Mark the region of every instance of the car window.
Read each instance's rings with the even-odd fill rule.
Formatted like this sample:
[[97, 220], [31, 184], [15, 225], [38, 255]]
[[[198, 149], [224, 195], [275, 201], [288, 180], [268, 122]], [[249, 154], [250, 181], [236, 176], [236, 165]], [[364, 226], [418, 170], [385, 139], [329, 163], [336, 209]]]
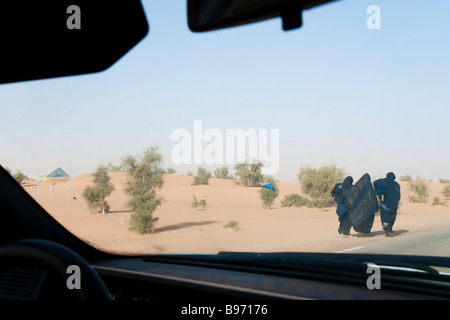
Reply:
[[243, 26], [204, 33], [193, 33], [187, 26], [186, 2], [142, 1], [150, 26], [149, 35], [106, 71], [94, 74], [0, 85], [2, 119], [0, 129], [1, 161], [29, 194], [67, 229], [93, 246], [109, 252], [132, 253], [214, 253], [222, 251], [265, 252], [350, 252], [450, 256], [450, 150], [448, 146], [449, 127], [450, 33], [447, 22], [450, 5], [447, 1], [420, 2], [347, 0], [335, 2], [305, 11], [302, 28], [284, 32], [279, 18]]

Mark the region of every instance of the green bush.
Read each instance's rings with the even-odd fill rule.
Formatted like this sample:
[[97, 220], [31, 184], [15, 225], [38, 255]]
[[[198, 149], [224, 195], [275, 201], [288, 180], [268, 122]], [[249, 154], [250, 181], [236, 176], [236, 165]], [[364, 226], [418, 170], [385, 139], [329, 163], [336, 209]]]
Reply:
[[206, 200], [204, 199], [202, 199], [198, 200], [193, 194], [193, 202], [191, 203], [191, 207], [196, 210], [199, 208], [206, 208], [207, 206]]
[[415, 196], [409, 196], [408, 198], [409, 202], [414, 203], [425, 203], [428, 201], [425, 199], [423, 199], [419, 197]]
[[429, 193], [429, 186], [424, 180], [421, 180], [417, 181], [411, 181], [409, 182], [409, 186], [410, 190], [414, 192], [417, 196], [409, 196], [409, 201], [415, 203], [426, 203]]
[[121, 165], [115, 166], [117, 165], [111, 164], [113, 163], [109, 162], [106, 167], [107, 167], [108, 172], [119, 172], [123, 171], [123, 169]]
[[233, 176], [229, 174], [229, 170], [228, 167], [224, 166], [219, 168], [218, 168], [212, 173], [214, 173], [214, 177], [222, 179], [234, 179], [234, 177]]
[[268, 183], [272, 184], [275, 188], [275, 190], [273, 190], [263, 187], [259, 190], [260, 197], [262, 201], [263, 207], [267, 209], [270, 209], [274, 201], [278, 196], [279, 195], [279, 191], [275, 181], [272, 177], [267, 177], [266, 179], [266, 183]]
[[209, 181], [209, 179], [211, 176], [211, 172], [210, 172], [203, 168], [199, 167], [197, 171], [197, 176], [195, 176], [194, 180], [193, 185], [208, 185]]
[[400, 179], [400, 181], [404, 182], [408, 181], [412, 181], [412, 179], [410, 175], [404, 175], [406, 176], [401, 176]]
[[282, 201], [281, 202], [281, 207], [301, 207], [305, 206], [309, 207], [313, 206], [310, 200], [298, 194], [292, 193], [287, 195], [286, 195]]
[[17, 171], [13, 176], [16, 181], [20, 184], [25, 180], [29, 179], [28, 178], [26, 175], [19, 170], [17, 170]]
[[342, 182], [344, 178], [344, 171], [338, 168], [334, 165], [327, 165], [321, 167], [318, 169], [301, 167], [298, 177], [302, 191], [311, 198], [312, 206], [321, 208], [333, 206], [334, 202], [331, 193], [336, 183]]
[[260, 186], [261, 182], [263, 181], [263, 177], [261, 171], [263, 166], [262, 162], [258, 162], [253, 164], [251, 164], [247, 163], [242, 163], [235, 165], [235, 175], [239, 178], [239, 183], [246, 187], [256, 187]]
[[109, 212], [110, 207], [107, 201], [105, 200], [115, 189], [114, 185], [110, 182], [110, 178], [108, 174], [109, 167], [100, 165], [97, 169], [93, 176], [93, 186], [87, 186], [83, 191], [82, 195], [86, 202], [91, 212], [95, 213], [95, 211], [100, 210], [104, 214]]
[[446, 202], [445, 201], [441, 201], [439, 197], [434, 197], [433, 199], [432, 206], [441, 205], [446, 206]]
[[449, 184], [445, 186], [442, 192], [442, 193], [446, 198], [450, 198], [450, 184]]
[[233, 220], [229, 222], [225, 225], [224, 224], [224, 228], [229, 228], [235, 231], [241, 230], [240, 229], [239, 225], [237, 221], [233, 221]]
[[163, 156], [159, 153], [159, 149], [156, 145], [145, 150], [139, 159], [130, 155], [122, 159], [122, 166], [127, 173], [128, 177], [125, 190], [127, 194], [132, 198], [125, 205], [133, 210], [130, 220], [130, 229], [142, 233], [154, 233], [156, 229], [155, 225], [159, 218], [153, 217], [153, 213], [162, 202], [162, 198], [158, 195], [156, 191], [162, 188], [164, 183], [163, 176], [165, 172], [161, 166]]
[[439, 181], [440, 183], [449, 184], [450, 182], [450, 180], [448, 179], [444, 179], [440, 178]]

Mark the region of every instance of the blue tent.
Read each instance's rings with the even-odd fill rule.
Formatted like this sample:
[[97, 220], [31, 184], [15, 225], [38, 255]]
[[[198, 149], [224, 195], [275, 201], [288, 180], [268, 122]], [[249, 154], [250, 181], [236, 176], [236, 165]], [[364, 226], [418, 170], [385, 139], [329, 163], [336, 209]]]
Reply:
[[261, 187], [269, 188], [267, 189], [275, 190], [275, 187], [271, 184], [265, 184]]
[[55, 177], [53, 178], [60, 177], [69, 177], [69, 176], [64, 170], [59, 167], [58, 168], [53, 171], [53, 172], [49, 174], [44, 176], [45, 177]]

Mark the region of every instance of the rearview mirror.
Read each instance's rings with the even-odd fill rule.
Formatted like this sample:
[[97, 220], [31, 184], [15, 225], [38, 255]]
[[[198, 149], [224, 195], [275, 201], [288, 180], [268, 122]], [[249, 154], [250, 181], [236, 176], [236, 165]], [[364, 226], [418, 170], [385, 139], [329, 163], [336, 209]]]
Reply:
[[282, 18], [282, 26], [285, 31], [301, 27], [302, 25], [302, 11], [308, 9], [336, 0], [238, 0], [188, 0], [188, 24], [191, 31], [198, 32], [203, 32], [247, 24], [278, 17]]
[[5, 83], [83, 74], [102, 71], [108, 68], [124, 55], [148, 33], [149, 28], [143, 8], [139, 0], [126, 0], [116, 1], [98, 0], [94, 1], [70, 0], [41, 0], [39, 1], [1, 1], [0, 6], [0, 39], [1, 43], [0, 58], [0, 83]]

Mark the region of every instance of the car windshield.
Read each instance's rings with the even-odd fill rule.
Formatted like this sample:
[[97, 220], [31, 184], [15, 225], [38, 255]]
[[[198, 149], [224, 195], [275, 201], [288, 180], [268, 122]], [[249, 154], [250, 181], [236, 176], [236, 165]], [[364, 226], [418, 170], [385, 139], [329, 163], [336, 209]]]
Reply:
[[1, 162], [36, 201], [70, 232], [91, 245], [104, 251], [124, 254], [248, 252], [342, 252], [450, 256], [450, 150], [448, 141], [450, 108], [450, 53], [448, 16], [450, 5], [449, 1], [337, 1], [304, 11], [302, 28], [284, 32], [279, 18], [242, 26], [202, 33], [191, 32], [188, 27], [186, 1], [144, 1], [143, 5], [150, 27], [148, 35], [108, 70], [92, 74], [0, 85], [2, 124], [0, 128]]

